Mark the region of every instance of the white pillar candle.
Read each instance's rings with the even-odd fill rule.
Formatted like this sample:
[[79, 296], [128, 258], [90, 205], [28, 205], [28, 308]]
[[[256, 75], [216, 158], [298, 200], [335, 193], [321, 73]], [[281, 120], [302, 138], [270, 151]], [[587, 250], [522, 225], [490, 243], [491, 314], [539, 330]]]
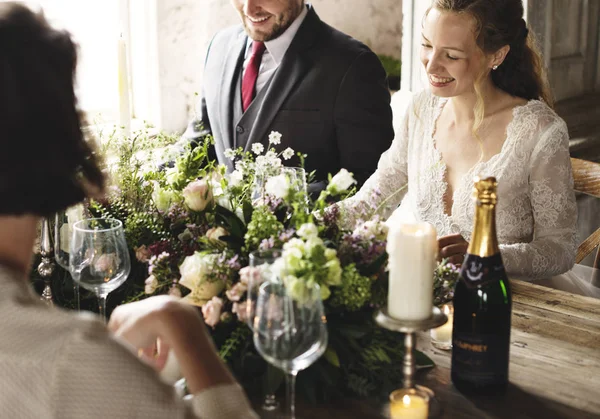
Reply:
[[118, 78], [119, 100], [119, 118], [118, 122], [124, 136], [129, 138], [131, 129], [130, 100], [130, 95], [128, 71], [127, 49], [125, 39], [121, 35], [118, 40]]
[[422, 320], [431, 317], [433, 302], [433, 275], [438, 249], [436, 230], [433, 226], [427, 223], [419, 223], [415, 224], [394, 224], [389, 228], [387, 244], [389, 276], [388, 312], [391, 317], [404, 320]]

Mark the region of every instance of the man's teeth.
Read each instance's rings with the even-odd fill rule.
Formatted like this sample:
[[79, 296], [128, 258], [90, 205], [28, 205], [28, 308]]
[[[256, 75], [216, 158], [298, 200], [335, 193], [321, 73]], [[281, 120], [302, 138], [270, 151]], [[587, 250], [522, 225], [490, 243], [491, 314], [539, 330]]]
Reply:
[[258, 18], [256, 19], [249, 16], [247, 16], [250, 21], [254, 23], [259, 23], [265, 21], [269, 18], [268, 16], [263, 18]]
[[454, 80], [453, 78], [441, 78], [436, 76], [430, 75], [430, 79], [435, 83], [439, 83], [443, 84], [448, 83]]

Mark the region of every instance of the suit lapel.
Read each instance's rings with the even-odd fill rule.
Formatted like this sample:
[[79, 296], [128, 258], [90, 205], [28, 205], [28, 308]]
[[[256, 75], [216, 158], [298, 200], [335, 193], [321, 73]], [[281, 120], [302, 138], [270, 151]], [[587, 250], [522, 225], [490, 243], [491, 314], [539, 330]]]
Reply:
[[303, 52], [311, 46], [318, 38], [322, 23], [310, 5], [308, 13], [282, 60], [269, 85], [261, 108], [258, 112], [247, 142], [245, 148], [247, 152], [253, 143], [266, 141], [267, 130], [286, 99], [296, 86], [303, 78], [310, 66], [309, 61], [303, 56]]
[[222, 127], [222, 140], [225, 149], [233, 147], [233, 106], [232, 102], [235, 96], [233, 90], [236, 85], [236, 78], [237, 72], [242, 66], [247, 43], [247, 37], [242, 30], [234, 41], [230, 43], [229, 49], [227, 52], [223, 69], [223, 76], [219, 94], [220, 123]]

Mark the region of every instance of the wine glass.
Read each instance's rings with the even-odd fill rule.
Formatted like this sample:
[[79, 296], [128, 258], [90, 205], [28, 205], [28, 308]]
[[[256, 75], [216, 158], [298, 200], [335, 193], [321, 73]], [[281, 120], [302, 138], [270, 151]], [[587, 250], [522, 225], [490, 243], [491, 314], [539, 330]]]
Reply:
[[304, 168], [300, 167], [284, 167], [281, 172], [286, 175], [290, 185], [290, 189], [293, 194], [293, 200], [299, 203], [302, 203], [306, 212], [308, 212], [308, 193], [306, 176], [306, 172]]
[[[71, 241], [73, 225], [84, 218], [83, 211], [83, 206], [80, 204], [75, 206], [71, 207], [64, 211], [60, 211], [55, 214], [54, 235], [55, 261], [63, 268], [70, 273], [69, 263], [70, 241]], [[77, 310], [80, 310], [80, 303], [79, 286], [73, 279], [73, 288], [74, 296], [77, 306]]]
[[99, 303], [99, 312], [103, 319], [106, 320], [106, 298], [109, 293], [120, 286], [126, 279], [130, 271], [130, 261], [121, 221], [115, 219], [101, 218], [91, 218], [76, 222], [73, 226], [73, 232], [70, 246], [69, 265], [71, 274], [74, 280], [86, 289], [92, 291], [97, 295]]
[[282, 167], [282, 168], [265, 173], [258, 174], [254, 182], [252, 193], [252, 201], [256, 203], [264, 203], [267, 197], [272, 197], [272, 191], [269, 191], [267, 186], [269, 179], [270, 179], [276, 176], [284, 175], [286, 179], [288, 187], [288, 193], [286, 199], [291, 195], [292, 201], [301, 202], [305, 201], [308, 203], [307, 185], [305, 168], [297, 167]]
[[291, 419], [295, 419], [295, 384], [297, 373], [313, 364], [326, 350], [328, 339], [324, 310], [318, 284], [301, 283], [296, 280], [293, 286], [287, 287], [284, 282], [267, 282], [261, 285], [257, 301], [254, 329], [254, 344], [259, 354], [268, 362], [284, 371], [289, 377], [287, 389], [288, 413]]
[[[254, 328], [255, 309], [260, 286], [265, 282], [272, 279], [271, 265], [281, 256], [281, 249], [270, 249], [266, 250], [258, 250], [249, 253], [249, 265], [251, 269], [247, 286], [246, 313], [247, 322], [250, 328]], [[269, 411], [275, 410], [279, 406], [274, 393], [272, 378], [274, 368], [271, 364], [267, 364], [267, 370], [265, 376], [265, 395], [261, 409]]]

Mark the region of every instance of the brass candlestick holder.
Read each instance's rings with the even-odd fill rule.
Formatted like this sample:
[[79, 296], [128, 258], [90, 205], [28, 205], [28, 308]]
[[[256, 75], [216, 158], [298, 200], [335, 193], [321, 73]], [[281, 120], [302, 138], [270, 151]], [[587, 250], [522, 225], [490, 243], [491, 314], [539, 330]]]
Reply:
[[377, 312], [375, 318], [376, 323], [380, 326], [394, 332], [404, 333], [404, 344], [405, 352], [403, 360], [403, 387], [408, 390], [413, 388], [425, 393], [429, 396], [429, 406], [430, 416], [436, 417], [440, 413], [441, 409], [439, 403], [435, 398], [435, 393], [429, 388], [415, 384], [416, 361], [414, 352], [416, 345], [416, 332], [421, 331], [426, 331], [440, 326], [446, 323], [448, 319], [446, 315], [438, 308], [434, 306], [430, 317], [423, 320], [401, 320], [390, 316], [386, 307]]

